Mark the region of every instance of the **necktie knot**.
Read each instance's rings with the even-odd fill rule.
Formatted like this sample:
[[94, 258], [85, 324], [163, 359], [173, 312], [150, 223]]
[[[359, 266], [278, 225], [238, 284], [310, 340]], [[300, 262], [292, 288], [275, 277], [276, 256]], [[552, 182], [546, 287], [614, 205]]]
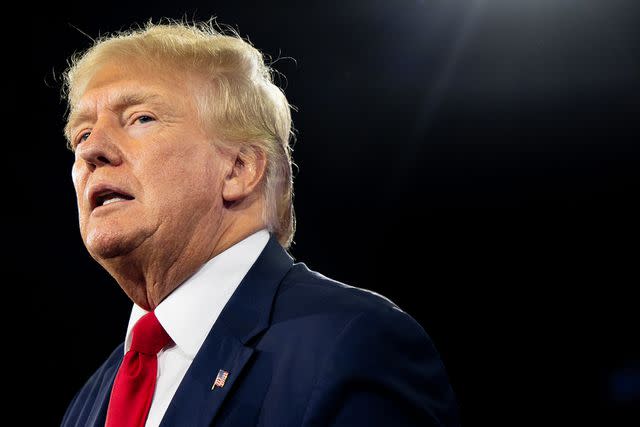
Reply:
[[171, 339], [158, 320], [153, 311], [149, 312], [139, 319], [133, 328], [132, 337], [132, 341], [130, 350], [141, 353], [151, 355], [155, 355], [172, 340]]
[[132, 339], [131, 348], [124, 357], [114, 380], [111, 396], [106, 417], [105, 427], [141, 427], [145, 424], [153, 398], [157, 378], [157, 353], [172, 340], [161, 325], [153, 312], [149, 312], [138, 320], [132, 331]]

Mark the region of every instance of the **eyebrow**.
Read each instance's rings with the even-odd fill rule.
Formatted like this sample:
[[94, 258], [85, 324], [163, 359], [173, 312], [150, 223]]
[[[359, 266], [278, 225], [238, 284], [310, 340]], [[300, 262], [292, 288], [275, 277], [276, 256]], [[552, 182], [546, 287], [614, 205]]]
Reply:
[[[108, 104], [110, 109], [117, 112], [120, 112], [131, 106], [145, 104], [149, 103], [154, 104], [160, 104], [159, 100], [163, 97], [155, 93], [133, 92], [124, 92], [115, 95], [113, 99], [109, 99]], [[71, 130], [79, 124], [86, 121], [90, 121], [95, 119], [95, 112], [91, 109], [81, 109], [79, 110], [72, 110], [70, 114], [66, 125], [64, 129], [64, 133], [68, 141], [71, 142]]]

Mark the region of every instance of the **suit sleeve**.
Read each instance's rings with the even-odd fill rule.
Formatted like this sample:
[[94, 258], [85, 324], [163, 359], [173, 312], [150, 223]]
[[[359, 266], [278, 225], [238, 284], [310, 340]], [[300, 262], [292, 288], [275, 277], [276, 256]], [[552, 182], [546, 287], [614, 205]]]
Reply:
[[303, 425], [308, 427], [317, 426], [403, 426], [440, 427], [459, 426], [458, 410], [455, 398], [439, 355], [422, 327], [411, 317], [397, 308], [386, 307], [381, 311], [362, 313], [352, 319], [337, 337], [334, 346], [324, 362], [307, 406]]

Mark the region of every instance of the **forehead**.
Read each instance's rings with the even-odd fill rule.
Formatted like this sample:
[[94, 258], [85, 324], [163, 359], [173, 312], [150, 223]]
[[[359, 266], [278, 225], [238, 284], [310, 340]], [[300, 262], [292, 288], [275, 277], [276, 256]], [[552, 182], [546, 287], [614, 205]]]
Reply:
[[76, 100], [71, 107], [66, 129], [72, 129], [77, 123], [87, 120], [95, 120], [97, 114], [104, 109], [114, 110], [126, 108], [133, 105], [148, 104], [166, 108], [186, 110], [195, 108], [195, 97], [197, 93], [199, 82], [185, 71], [178, 70], [167, 66], [146, 65], [129, 60], [125, 65], [122, 61], [112, 61], [98, 67], [84, 81], [79, 84]]
[[80, 107], [83, 103], [90, 102], [97, 98], [104, 101], [113, 98], [119, 98], [128, 93], [153, 93], [159, 97], [164, 96], [172, 100], [174, 96], [180, 96], [179, 100], [188, 93], [191, 85], [187, 84], [186, 72], [168, 67], [162, 67], [155, 65], [146, 65], [134, 62], [125, 63], [113, 61], [99, 67], [85, 79], [73, 109]]

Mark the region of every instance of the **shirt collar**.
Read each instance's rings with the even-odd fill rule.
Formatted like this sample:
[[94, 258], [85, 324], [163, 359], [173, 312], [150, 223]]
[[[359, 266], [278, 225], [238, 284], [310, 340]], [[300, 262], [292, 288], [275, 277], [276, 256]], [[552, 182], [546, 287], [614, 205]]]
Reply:
[[[261, 230], [239, 242], [213, 258], [206, 263], [194, 274], [162, 301], [155, 309], [155, 313], [160, 323], [185, 356], [193, 360], [198, 351], [222, 310], [246, 274], [257, 259], [269, 240], [268, 230]], [[135, 304], [132, 309], [125, 340], [125, 353], [129, 350], [131, 343], [131, 332], [135, 324], [147, 311]]]

